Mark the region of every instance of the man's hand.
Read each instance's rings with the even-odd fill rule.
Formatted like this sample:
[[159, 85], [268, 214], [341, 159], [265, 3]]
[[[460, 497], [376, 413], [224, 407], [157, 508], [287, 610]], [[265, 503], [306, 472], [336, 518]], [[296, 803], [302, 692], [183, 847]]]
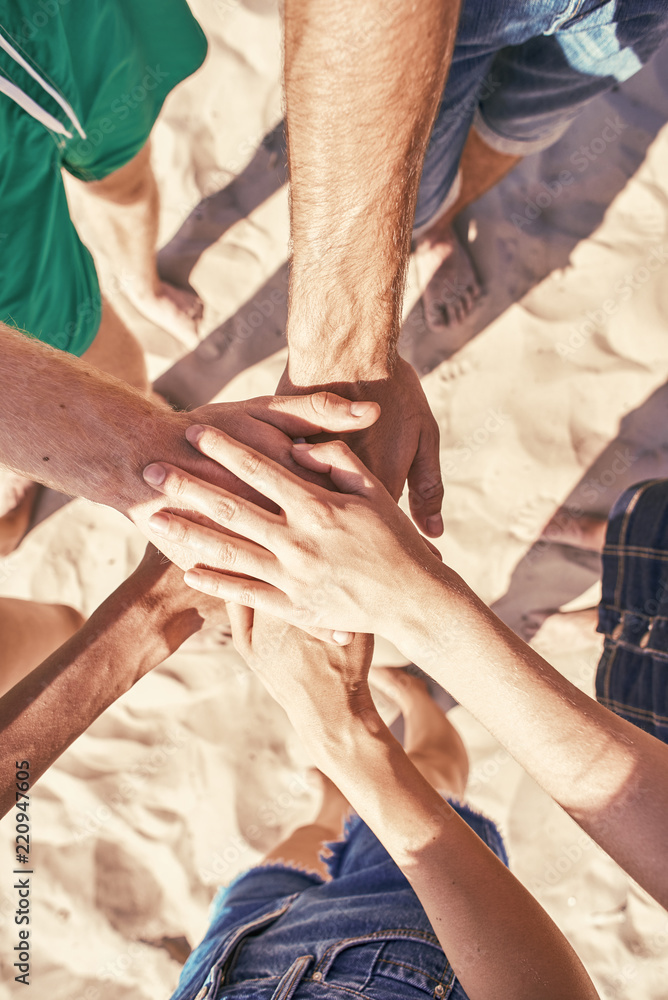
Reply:
[[[422, 531], [435, 538], [443, 533], [441, 510], [444, 493], [439, 464], [439, 429], [430, 409], [417, 374], [409, 364], [397, 358], [385, 377], [368, 381], [330, 381], [325, 388], [352, 399], [374, 400], [380, 405], [381, 417], [370, 429], [349, 435], [346, 442], [360, 457], [366, 466], [381, 480], [395, 500], [399, 498], [408, 479], [410, 511], [415, 522]], [[323, 388], [322, 380], [314, 370], [307, 369], [297, 361], [290, 361], [278, 386], [278, 393], [314, 392], [308, 381], [313, 378], [316, 388]]]

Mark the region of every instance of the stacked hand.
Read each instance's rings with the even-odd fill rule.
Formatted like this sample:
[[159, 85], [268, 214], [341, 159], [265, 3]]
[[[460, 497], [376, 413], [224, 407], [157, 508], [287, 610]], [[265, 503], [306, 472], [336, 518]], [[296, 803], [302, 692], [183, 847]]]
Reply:
[[192, 426], [186, 432], [189, 441], [204, 455], [223, 465], [248, 487], [272, 500], [279, 512], [264, 510], [257, 504], [164, 463], [149, 465], [144, 478], [168, 497], [206, 516], [227, 533], [193, 522], [181, 514], [161, 510], [149, 519], [150, 530], [170, 543], [186, 547], [197, 556], [199, 568], [187, 571], [186, 582], [192, 587], [234, 603], [267, 612], [303, 629], [329, 629], [328, 640], [345, 645], [355, 632], [389, 632], [397, 614], [397, 580], [407, 585], [429, 566], [441, 568], [435, 554], [381, 484], [343, 442], [293, 443], [290, 455], [301, 468], [330, 478], [338, 493], [306, 481], [260, 453], [212, 427]]
[[[384, 377], [367, 378], [360, 382], [334, 380], [326, 384], [328, 388], [354, 399], [374, 400], [380, 409], [380, 418], [362, 434], [352, 434], [348, 440], [351, 448], [383, 484], [394, 499], [398, 500], [407, 481], [409, 506], [415, 523], [427, 535], [437, 537], [443, 533], [441, 510], [444, 493], [439, 460], [439, 430], [416, 371], [405, 361], [396, 357], [391, 371], [384, 371]], [[321, 360], [316, 372], [293, 357], [291, 351], [291, 360], [278, 386], [279, 393], [314, 392], [310, 386], [323, 385]]]

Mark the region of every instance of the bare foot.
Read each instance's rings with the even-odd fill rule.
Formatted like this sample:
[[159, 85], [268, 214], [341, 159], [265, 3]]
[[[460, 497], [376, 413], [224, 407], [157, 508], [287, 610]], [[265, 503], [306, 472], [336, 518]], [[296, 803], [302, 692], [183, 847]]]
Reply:
[[481, 288], [468, 253], [458, 239], [451, 226], [442, 226], [437, 223], [432, 230], [427, 231], [416, 243], [413, 255], [421, 287], [425, 287], [423, 298], [425, 317], [428, 326], [433, 332], [442, 333], [452, 326], [463, 321], [472, 311], [481, 295]]
[[178, 288], [165, 282], [160, 282], [156, 293], [141, 292], [129, 285], [124, 289], [134, 307], [146, 318], [171, 334], [188, 349], [194, 349], [200, 341], [199, 328], [203, 313], [203, 305], [198, 295], [194, 292]]
[[15, 550], [27, 532], [38, 494], [41, 489], [40, 485], [5, 469], [0, 469], [0, 557], [6, 556]]
[[444, 713], [431, 697], [424, 681], [399, 668], [373, 667], [369, 675], [370, 682], [392, 700], [401, 710], [404, 720], [404, 748], [414, 764], [435, 788], [449, 792], [460, 798], [464, 795], [468, 773], [468, 757], [462, 738]]
[[577, 517], [566, 508], [560, 508], [541, 531], [541, 538], [548, 541], [594, 551], [602, 552], [605, 542], [607, 527], [607, 518], [603, 515], [587, 515], [583, 514]]

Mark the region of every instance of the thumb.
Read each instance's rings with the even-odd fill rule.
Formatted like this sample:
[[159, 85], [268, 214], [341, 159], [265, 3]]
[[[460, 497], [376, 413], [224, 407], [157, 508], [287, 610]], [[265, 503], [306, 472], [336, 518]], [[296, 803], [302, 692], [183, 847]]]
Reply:
[[380, 486], [378, 482], [358, 457], [342, 441], [328, 441], [315, 444], [305, 443], [294, 443], [292, 447], [293, 458], [304, 467], [323, 474], [328, 474], [339, 492], [356, 494], [366, 496], [372, 496]]
[[408, 474], [409, 504], [412, 516], [416, 524], [425, 534], [436, 537], [443, 533], [443, 522], [441, 514], [444, 492], [441, 476], [439, 449], [439, 438], [437, 429], [433, 431], [422, 431], [419, 440], [418, 449]]
[[349, 432], [362, 430], [374, 424], [380, 415], [380, 406], [374, 402], [348, 400], [328, 391], [323, 391], [307, 395], [262, 397], [248, 402], [247, 409], [251, 416], [272, 424], [291, 437], [310, 436], [322, 432]]

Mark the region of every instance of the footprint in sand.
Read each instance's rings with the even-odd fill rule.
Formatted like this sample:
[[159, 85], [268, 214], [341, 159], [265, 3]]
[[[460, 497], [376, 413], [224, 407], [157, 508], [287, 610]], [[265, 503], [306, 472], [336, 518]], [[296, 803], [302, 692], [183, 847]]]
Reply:
[[430, 330], [435, 333], [447, 332], [449, 328], [464, 321], [471, 313], [482, 295], [482, 290], [469, 255], [450, 226], [445, 234], [435, 242], [427, 236], [416, 244], [413, 256], [419, 285], [424, 288], [423, 297], [425, 320]]

